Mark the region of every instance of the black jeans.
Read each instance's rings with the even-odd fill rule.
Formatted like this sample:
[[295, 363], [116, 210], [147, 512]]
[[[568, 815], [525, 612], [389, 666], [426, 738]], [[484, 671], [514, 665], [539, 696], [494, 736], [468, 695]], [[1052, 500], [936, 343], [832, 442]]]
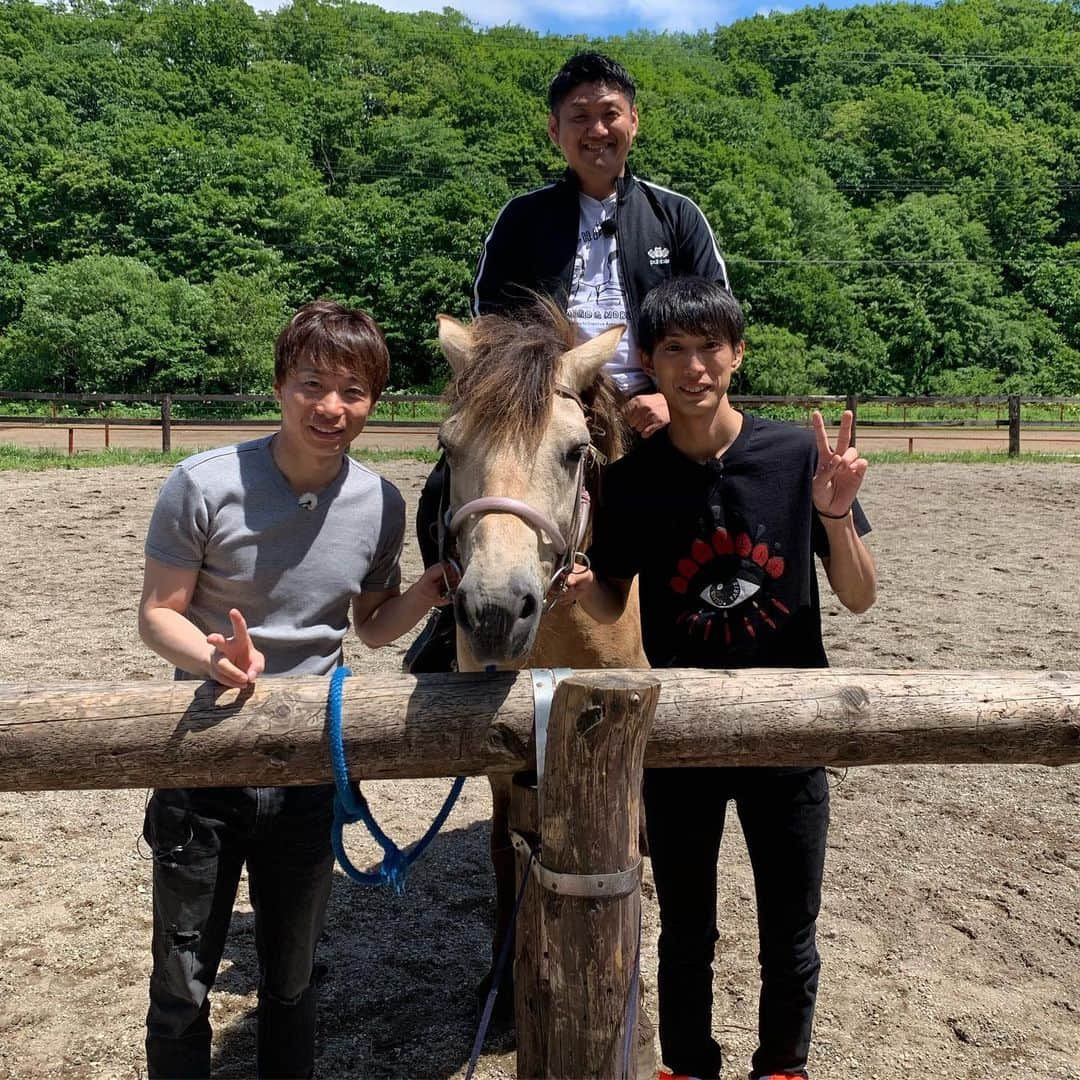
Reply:
[[753, 1078], [779, 1072], [805, 1077], [820, 964], [815, 938], [815, 923], [819, 911], [829, 807], [825, 769], [729, 768], [683, 768], [645, 771], [644, 790], [649, 847], [661, 918], [658, 979], [660, 1040], [663, 1061], [673, 1072], [703, 1078], [719, 1077], [722, 1050], [711, 1034], [713, 959], [717, 936], [717, 862], [728, 800], [734, 800], [746, 840], [755, 880], [762, 984], [759, 1005], [759, 1045], [752, 1059]]
[[329, 837], [333, 811], [333, 786], [270, 788], [174, 789], [155, 791], [147, 810], [143, 834], [153, 853], [153, 956], [146, 1044], [149, 1077], [206, 1077], [210, 1074], [211, 1036], [209, 992], [218, 972], [242, 868], [247, 863], [250, 899], [255, 913], [255, 944], [259, 963], [257, 1065], [259, 1077], [301, 1077], [313, 1074], [316, 994], [311, 982], [315, 948], [321, 931], [332, 880], [333, 858]]

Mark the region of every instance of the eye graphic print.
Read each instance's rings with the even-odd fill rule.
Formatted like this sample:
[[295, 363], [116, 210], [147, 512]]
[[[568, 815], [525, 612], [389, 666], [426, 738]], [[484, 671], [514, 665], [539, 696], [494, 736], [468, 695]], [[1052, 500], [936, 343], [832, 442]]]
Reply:
[[763, 541], [754, 542], [747, 531], [730, 532], [721, 526], [707, 539], [694, 539], [688, 554], [678, 560], [675, 575], [668, 583], [672, 592], [683, 597], [685, 606], [675, 619], [689, 636], [707, 640], [718, 634], [726, 646], [732, 646], [740, 639], [755, 639], [760, 632], [775, 630], [791, 610], [773, 594], [774, 583], [783, 577], [786, 567], [784, 558]]
[[761, 583], [737, 577], [725, 582], [712, 584], [703, 589], [700, 594], [701, 598], [718, 609], [726, 609], [734, 607], [756, 594], [761, 589]]

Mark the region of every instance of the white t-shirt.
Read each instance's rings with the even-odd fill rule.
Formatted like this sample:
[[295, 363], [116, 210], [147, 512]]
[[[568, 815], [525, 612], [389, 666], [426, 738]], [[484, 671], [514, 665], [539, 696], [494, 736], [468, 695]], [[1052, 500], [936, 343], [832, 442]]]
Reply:
[[605, 368], [625, 397], [652, 389], [651, 379], [641, 370], [635, 337], [631, 326], [619, 273], [616, 238], [612, 226], [610, 236], [603, 232], [603, 222], [614, 219], [616, 208], [616, 193], [601, 201], [579, 192], [580, 215], [578, 243], [569, 297], [568, 317], [578, 328], [581, 341], [587, 340], [622, 322], [626, 327], [617, 351]]

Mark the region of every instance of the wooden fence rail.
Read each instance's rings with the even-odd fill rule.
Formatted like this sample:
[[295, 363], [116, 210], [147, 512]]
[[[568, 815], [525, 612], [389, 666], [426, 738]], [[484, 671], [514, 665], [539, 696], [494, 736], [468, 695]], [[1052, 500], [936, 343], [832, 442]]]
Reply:
[[[666, 669], [646, 756], [647, 766], [932, 763], [1038, 763], [1056, 765], [1080, 762], [1080, 673], [1020, 671], [897, 671], [756, 669], [736, 672]], [[74, 683], [50, 685], [0, 684], [0, 791], [177, 786], [300, 784], [332, 779], [323, 731], [327, 679], [264, 678], [247, 694], [195, 682]], [[347, 758], [357, 778], [415, 778], [521, 770], [533, 763], [533, 703], [530, 676], [523, 672], [488, 675], [358, 675], [346, 682], [343, 727]]]

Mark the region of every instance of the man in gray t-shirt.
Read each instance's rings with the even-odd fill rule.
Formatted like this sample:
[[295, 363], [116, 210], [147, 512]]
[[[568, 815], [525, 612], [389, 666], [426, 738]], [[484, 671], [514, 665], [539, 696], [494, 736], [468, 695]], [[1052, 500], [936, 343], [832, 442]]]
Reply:
[[[185, 615], [204, 634], [230, 635], [229, 610], [242, 610], [253, 645], [264, 655], [266, 675], [327, 674], [337, 665], [352, 599], [397, 588], [400, 581], [398, 562], [405, 526], [405, 503], [394, 485], [347, 457], [327, 487], [301, 500], [274, 461], [272, 437], [197, 454], [178, 465], [165, 483], [153, 513], [145, 547], [147, 557], [167, 566], [199, 572]], [[259, 492], [257, 500], [243, 498], [246, 492]], [[178, 677], [193, 677], [180, 670]]]
[[[386, 644], [414, 625], [441, 598], [442, 570], [435, 566], [402, 595], [398, 564], [405, 524], [404, 503], [396, 487], [345, 456], [388, 380], [389, 360], [383, 335], [369, 315], [321, 300], [298, 311], [275, 345], [275, 393], [281, 406], [281, 428], [271, 437], [194, 455], [177, 466], [162, 488], [149, 528], [139, 626], [145, 644], [177, 666], [177, 678], [206, 678], [241, 690], [263, 675], [326, 674], [339, 664], [350, 615], [358, 636], [371, 647]], [[146, 1045], [149, 1077], [209, 1077], [211, 1050], [208, 995], [218, 969], [241, 870], [247, 865], [259, 966], [257, 1064], [258, 1076], [310, 1076], [314, 1067], [315, 989], [310, 978], [331, 884], [332, 784], [314, 787], [157, 789], [148, 805], [143, 832], [154, 856], [153, 953]]]

